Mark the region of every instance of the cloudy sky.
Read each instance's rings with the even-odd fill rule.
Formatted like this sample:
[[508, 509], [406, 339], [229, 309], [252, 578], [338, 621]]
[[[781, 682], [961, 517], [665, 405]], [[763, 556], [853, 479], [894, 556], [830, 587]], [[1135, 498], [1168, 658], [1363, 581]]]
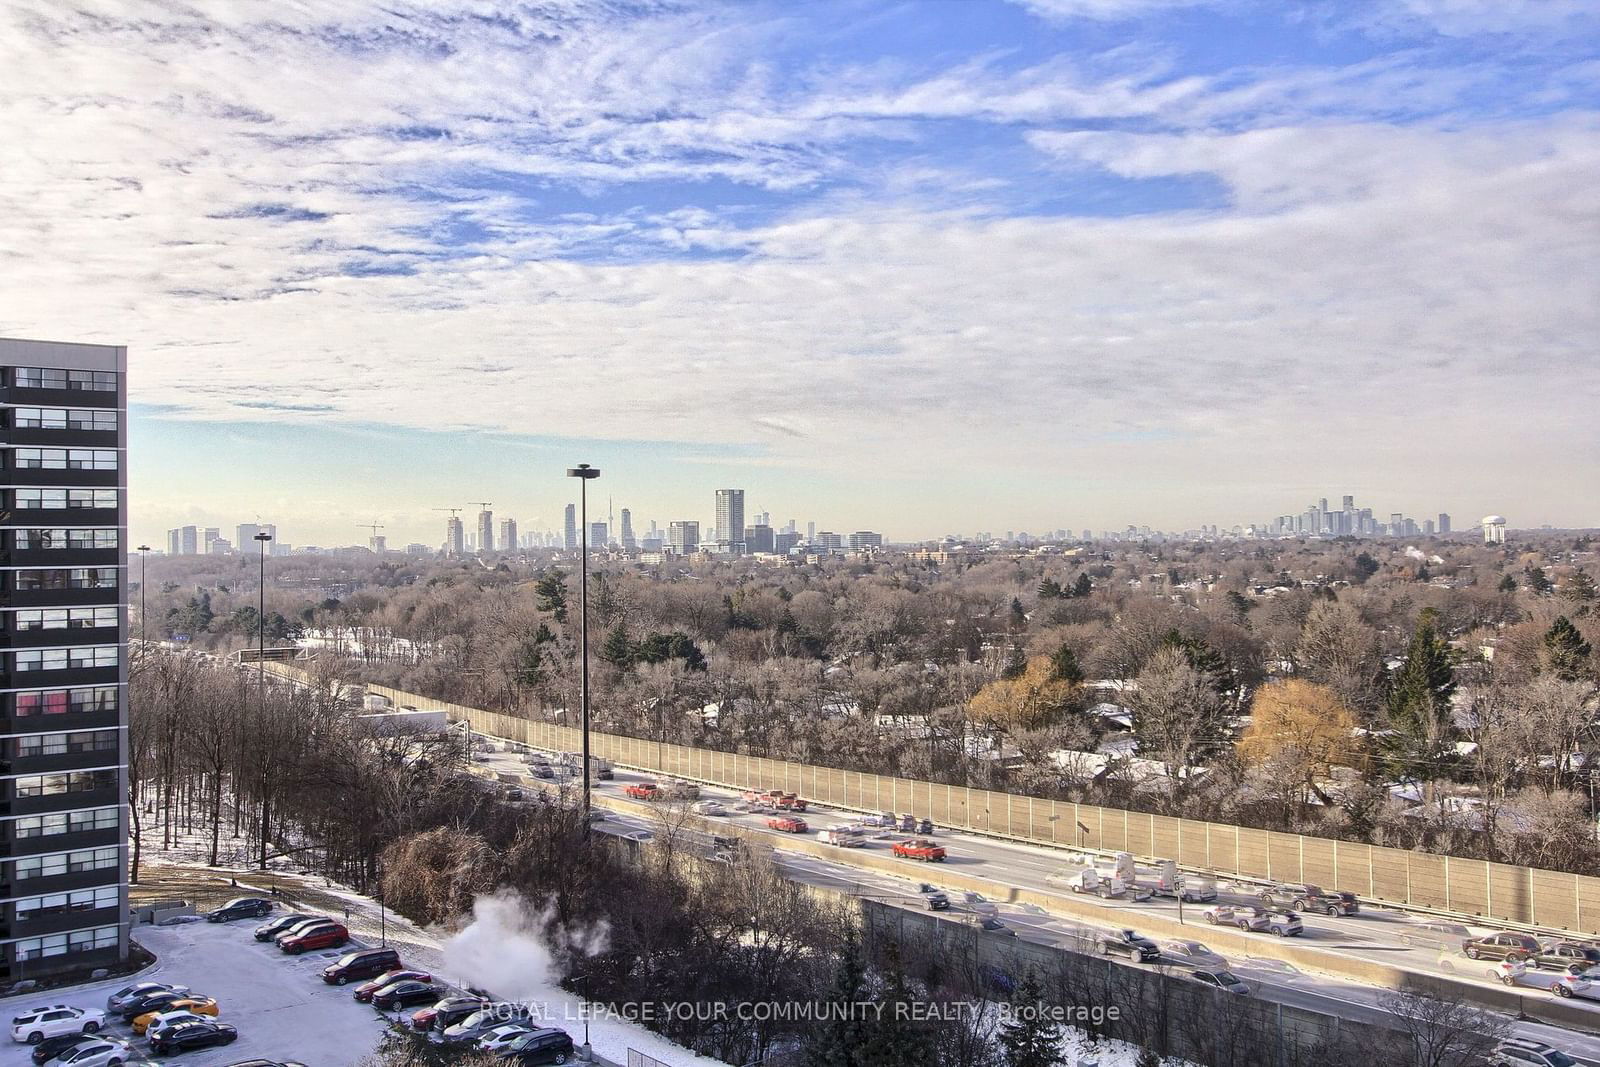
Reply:
[[1600, 9], [1589, 0], [887, 0], [783, 2], [360, 0], [15, 0], [0, 6], [0, 334], [130, 345], [135, 539], [179, 523], [276, 519], [291, 543], [353, 544], [375, 518], [394, 541], [440, 539], [438, 508], [486, 499], [527, 526], [556, 527], [579, 460], [606, 470], [596, 489], [644, 519], [709, 518], [716, 486], [745, 486], [751, 511], [905, 538], [959, 531], [1251, 522], [1349, 492], [1381, 513], [1507, 514], [1514, 524], [1600, 525]]

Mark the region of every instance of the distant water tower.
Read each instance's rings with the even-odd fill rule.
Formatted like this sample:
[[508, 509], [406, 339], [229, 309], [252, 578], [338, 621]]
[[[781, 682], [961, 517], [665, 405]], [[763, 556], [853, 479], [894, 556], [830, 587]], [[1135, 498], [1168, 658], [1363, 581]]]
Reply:
[[1506, 520], [1503, 516], [1495, 515], [1488, 515], [1481, 520], [1484, 536], [1485, 544], [1505, 544]]

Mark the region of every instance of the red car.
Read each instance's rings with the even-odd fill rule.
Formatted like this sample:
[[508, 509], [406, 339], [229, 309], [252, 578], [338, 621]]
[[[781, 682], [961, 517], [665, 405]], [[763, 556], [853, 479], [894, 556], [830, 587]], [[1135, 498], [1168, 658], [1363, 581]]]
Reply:
[[789, 816], [768, 818], [767, 826], [772, 829], [788, 833], [804, 833], [808, 831], [808, 826], [804, 820]]
[[639, 800], [652, 801], [658, 798], [659, 789], [656, 783], [651, 782], [632, 784], [625, 787], [625, 793], [628, 797]]
[[894, 856], [927, 862], [943, 862], [946, 857], [946, 851], [942, 846], [925, 839], [909, 839], [894, 844], [891, 849]]
[[404, 980], [414, 980], [424, 982], [431, 982], [431, 973], [404, 969], [394, 969], [357, 987], [352, 994], [358, 1002], [370, 1002], [377, 991], [392, 983]]
[[316, 927], [294, 936], [278, 940], [279, 949], [288, 954], [295, 955], [311, 950], [343, 946], [349, 939], [348, 930], [341, 924], [334, 923]]

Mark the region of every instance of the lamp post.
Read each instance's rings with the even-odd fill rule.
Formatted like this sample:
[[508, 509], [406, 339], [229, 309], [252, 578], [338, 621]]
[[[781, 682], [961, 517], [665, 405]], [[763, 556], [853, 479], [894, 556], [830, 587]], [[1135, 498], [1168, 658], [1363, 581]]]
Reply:
[[586, 482], [599, 477], [600, 471], [584, 463], [566, 471], [567, 476], [580, 479], [580, 591], [581, 705], [583, 808], [583, 834], [586, 841], [591, 836], [590, 730], [589, 663], [589, 637], [587, 623], [587, 576], [588, 528], [586, 504]]
[[147, 554], [150, 549], [149, 545], [139, 545], [136, 550], [140, 553], [141, 565], [141, 597], [140, 602], [141, 614], [140, 640], [142, 645], [146, 644], [147, 613], [146, 608], [146, 574]]
[[258, 682], [264, 690], [264, 594], [265, 590], [264, 569], [265, 554], [268, 542], [272, 541], [272, 535], [264, 532], [259, 532], [253, 536], [260, 545], [260, 558], [258, 604]]

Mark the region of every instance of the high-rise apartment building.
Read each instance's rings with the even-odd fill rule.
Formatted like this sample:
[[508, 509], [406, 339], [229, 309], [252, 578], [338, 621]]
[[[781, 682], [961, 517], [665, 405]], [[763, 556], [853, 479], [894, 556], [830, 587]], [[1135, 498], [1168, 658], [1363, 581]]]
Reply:
[[589, 530], [588, 547], [592, 550], [602, 550], [608, 547], [608, 524], [602, 520], [589, 523]]
[[883, 538], [881, 534], [870, 531], [855, 531], [848, 536], [848, 547], [854, 551], [877, 549], [881, 549], [883, 545]]
[[743, 537], [745, 529], [744, 502], [745, 491], [741, 489], [718, 489], [716, 493], [716, 525], [718, 550], [725, 554], [739, 555], [745, 552]]
[[745, 550], [750, 553], [772, 553], [774, 549], [774, 531], [769, 524], [759, 523], [745, 528], [744, 534]]
[[[0, 918], [0, 983], [110, 965], [127, 955], [126, 603], [126, 348], [0, 339], [0, 428], [7, 510], [1, 532], [9, 566], [0, 575], [5, 685], [0, 691], [0, 745], [6, 773], [0, 780], [0, 880], [6, 891]], [[179, 549], [194, 534], [178, 531]]]
[[479, 514], [477, 520], [476, 543], [477, 550], [485, 553], [494, 551], [495, 545], [492, 511], [485, 507]]
[[576, 512], [576, 504], [569, 504], [565, 506], [564, 517], [565, 526], [564, 531], [564, 546], [567, 551], [576, 550], [579, 546]]
[[669, 524], [668, 547], [676, 554], [688, 554], [699, 550], [700, 526], [697, 521], [674, 521]]
[[1451, 533], [1451, 516], [1447, 513], [1440, 512], [1437, 518], [1437, 526], [1439, 534], [1443, 535]]
[[168, 555], [195, 555], [199, 550], [199, 529], [194, 526], [185, 526], [168, 531]]
[[508, 518], [501, 521], [499, 533], [499, 542], [500, 550], [506, 552], [515, 552], [519, 546], [517, 521]]
[[464, 524], [457, 515], [451, 514], [447, 520], [445, 547], [445, 551], [450, 555], [459, 557], [465, 555], [465, 531]]
[[625, 508], [621, 510], [621, 526], [620, 530], [621, 546], [625, 552], [630, 553], [637, 551], [637, 544], [632, 525], [630, 509]]

